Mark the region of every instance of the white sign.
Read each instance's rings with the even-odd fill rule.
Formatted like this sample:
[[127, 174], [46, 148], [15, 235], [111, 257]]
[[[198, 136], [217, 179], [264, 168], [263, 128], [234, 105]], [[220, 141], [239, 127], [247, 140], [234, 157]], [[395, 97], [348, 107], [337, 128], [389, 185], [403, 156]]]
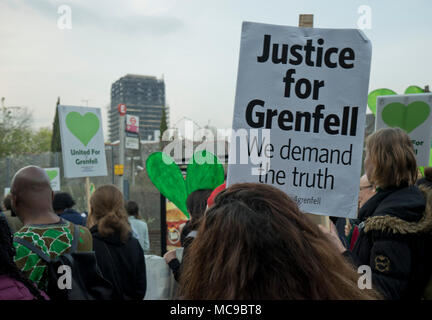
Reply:
[[48, 176], [50, 180], [51, 187], [53, 191], [59, 191], [61, 190], [60, 185], [60, 170], [57, 166], [56, 168], [44, 168], [44, 169]]
[[371, 55], [371, 43], [361, 31], [353, 29], [333, 29], [301, 28], [244, 22], [242, 28], [240, 54], [233, 123], [233, 133], [229, 151], [228, 185], [241, 182], [250, 182], [271, 184], [287, 193], [298, 203], [302, 211], [316, 214], [352, 218], [356, 217], [361, 166]]
[[129, 132], [138, 133], [139, 131], [139, 118], [138, 116], [130, 115], [126, 115], [126, 131]]
[[430, 143], [432, 136], [432, 93], [425, 94], [417, 94], [397, 95], [381, 96], [377, 97], [377, 108], [375, 128], [377, 130], [382, 128], [397, 127], [403, 129], [409, 136], [412, 141], [418, 166], [429, 166], [429, 157], [431, 148]]
[[139, 138], [137, 137], [130, 137], [126, 136], [125, 139], [125, 147], [128, 149], [139, 150]]
[[6, 197], [10, 192], [10, 188], [8, 187], [7, 186], [4, 190], [4, 196]]
[[107, 170], [102, 123], [101, 110], [97, 108], [66, 106], [59, 105], [58, 107], [64, 169], [64, 177], [69, 178], [99, 176], [107, 176]]

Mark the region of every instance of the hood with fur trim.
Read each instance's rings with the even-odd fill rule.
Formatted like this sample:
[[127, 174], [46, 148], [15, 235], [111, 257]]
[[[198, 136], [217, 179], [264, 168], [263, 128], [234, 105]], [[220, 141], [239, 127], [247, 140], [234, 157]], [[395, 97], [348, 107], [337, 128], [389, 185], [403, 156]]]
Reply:
[[[416, 197], [410, 197], [409, 191], [406, 195], [396, 193], [384, 199], [382, 204], [379, 205], [376, 209], [378, 213], [375, 213], [364, 221], [364, 232], [376, 231], [391, 234], [408, 235], [431, 232], [432, 228], [432, 189], [421, 185], [419, 188], [424, 199], [426, 199], [425, 205], [425, 209], [419, 212], [420, 204], [420, 199], [415, 199]], [[394, 210], [396, 206], [388, 205], [389, 200], [397, 198], [398, 196], [402, 208], [401, 212], [405, 212], [409, 215], [405, 218], [402, 214], [397, 214]], [[409, 203], [416, 206], [409, 208], [403, 205]], [[420, 214], [417, 219], [413, 219], [416, 212]], [[393, 210], [389, 210], [388, 214], [385, 214], [386, 208], [388, 209], [393, 208]]]

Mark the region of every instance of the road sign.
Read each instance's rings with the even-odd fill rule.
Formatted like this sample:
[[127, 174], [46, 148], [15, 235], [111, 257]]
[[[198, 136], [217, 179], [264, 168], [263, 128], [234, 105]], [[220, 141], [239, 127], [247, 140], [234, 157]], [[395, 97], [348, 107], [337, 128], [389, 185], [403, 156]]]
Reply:
[[119, 165], [115, 165], [114, 167], [114, 171], [115, 175], [120, 175], [120, 176], [124, 174], [124, 165], [120, 164]]
[[126, 114], [127, 109], [125, 104], [119, 104], [118, 107], [118, 111], [120, 115], [121, 116], [125, 116]]

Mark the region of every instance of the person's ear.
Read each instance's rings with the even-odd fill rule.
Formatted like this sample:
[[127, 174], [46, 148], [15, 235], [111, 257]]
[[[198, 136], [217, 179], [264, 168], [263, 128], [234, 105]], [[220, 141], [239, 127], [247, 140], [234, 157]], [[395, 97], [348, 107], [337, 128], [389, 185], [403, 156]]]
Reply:
[[10, 194], [12, 195], [11, 198], [11, 206], [13, 209], [17, 209], [16, 208], [18, 204], [18, 200], [16, 195], [14, 194]]

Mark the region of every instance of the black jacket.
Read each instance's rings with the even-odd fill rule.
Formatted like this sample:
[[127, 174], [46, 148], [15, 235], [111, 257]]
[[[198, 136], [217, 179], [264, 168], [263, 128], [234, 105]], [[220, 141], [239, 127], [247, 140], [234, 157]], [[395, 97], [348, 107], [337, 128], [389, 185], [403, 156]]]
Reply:
[[[401, 187], [378, 191], [359, 211], [359, 236], [352, 253], [348, 252], [343, 253], [357, 266], [370, 265], [372, 273], [372, 285], [387, 299], [420, 299], [423, 293], [432, 270], [431, 260], [432, 256], [430, 231], [432, 227], [432, 198], [429, 190], [415, 187]], [[428, 205], [426, 206], [426, 196]]]
[[115, 233], [108, 237], [102, 237], [98, 231], [97, 226], [90, 228], [93, 238], [93, 246], [96, 256], [98, 265], [101, 270], [103, 277], [110, 281], [115, 289], [115, 294], [114, 299], [137, 300], [143, 300], [146, 290], [146, 269], [144, 252], [137, 239], [130, 235], [126, 243], [122, 243], [119, 233]]

